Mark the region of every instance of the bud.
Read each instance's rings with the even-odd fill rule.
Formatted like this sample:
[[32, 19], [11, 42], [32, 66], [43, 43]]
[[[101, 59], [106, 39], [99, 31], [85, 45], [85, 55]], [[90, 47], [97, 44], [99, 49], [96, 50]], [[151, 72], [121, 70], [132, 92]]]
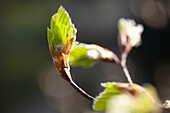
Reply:
[[[112, 62], [119, 63], [120, 62], [118, 58], [113, 52], [108, 49], [107, 49], [95, 44], [86, 44], [85, 47], [90, 50], [88, 50], [86, 56], [87, 54], [87, 57], [93, 60], [98, 60], [108, 62]], [[93, 54], [92, 52], [93, 50]]]
[[118, 39], [121, 52], [124, 53], [124, 52], [129, 53], [132, 48], [132, 47], [136, 46], [136, 47], [140, 45], [141, 43], [141, 35], [144, 29], [142, 25], [141, 24], [137, 25], [136, 24], [134, 20], [127, 19], [121, 18], [118, 23], [119, 32]]
[[72, 80], [71, 76], [69, 73], [70, 68], [69, 63], [69, 55], [71, 50], [75, 43], [76, 38], [76, 34], [77, 30], [72, 22], [70, 17], [68, 13], [64, 8], [65, 7], [60, 6], [60, 7], [57, 12], [51, 18], [50, 28], [47, 28], [47, 34], [49, 46], [50, 52], [53, 59], [54, 64], [56, 68], [62, 77], [68, 81], [69, 82], [73, 81]]

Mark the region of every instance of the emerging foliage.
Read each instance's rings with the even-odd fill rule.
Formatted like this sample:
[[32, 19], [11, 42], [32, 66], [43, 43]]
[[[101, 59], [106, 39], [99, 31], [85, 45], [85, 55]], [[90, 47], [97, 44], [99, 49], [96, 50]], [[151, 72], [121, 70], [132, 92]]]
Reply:
[[54, 61], [56, 68], [59, 69], [63, 68], [64, 70], [65, 66], [68, 70], [69, 69], [69, 65], [68, 62], [69, 58], [69, 54], [75, 42], [76, 38], [76, 33], [77, 31], [74, 25], [73, 23], [72, 25], [71, 18], [70, 19], [69, 15], [65, 9], [61, 6], [60, 7], [57, 13], [52, 16], [51, 21], [51, 25], [50, 23], [51, 29], [47, 28], [47, 32], [48, 40], [50, 51]]
[[75, 45], [72, 50], [69, 57], [70, 57], [70, 62], [71, 66], [78, 66], [82, 65], [84, 67], [90, 67], [94, 65], [96, 61], [101, 61], [113, 63], [118, 63], [120, 62], [117, 56], [111, 51], [107, 49], [95, 44], [90, 44], [80, 43], [76, 45]]
[[97, 96], [95, 101], [93, 103], [93, 109], [97, 111], [106, 111], [107, 103], [112, 96], [117, 95], [121, 93], [121, 91], [116, 88], [115, 82], [111, 83], [102, 83], [101, 85], [106, 88], [104, 91], [99, 94], [99, 96]]
[[133, 20], [121, 18], [120, 20], [119, 18], [118, 26], [119, 32], [119, 36], [118, 41], [119, 39], [119, 44], [121, 52], [129, 52], [132, 48], [132, 47], [136, 46], [136, 47], [140, 45], [141, 43], [141, 35], [144, 29], [142, 25], [138, 24], [140, 25], [136, 25], [135, 21]]
[[51, 29], [47, 28], [47, 32], [49, 47], [54, 64], [56, 68], [60, 74], [62, 78], [64, 78], [68, 82], [79, 92], [84, 96], [88, 98], [89, 99], [93, 100], [94, 99], [93, 97], [89, 95], [78, 86], [76, 85], [72, 79], [71, 72], [70, 74], [69, 58], [70, 52], [72, 48], [75, 44], [76, 34], [77, 30], [76, 29], [72, 23], [68, 13], [66, 11], [61, 5], [57, 13], [52, 16], [51, 21]]
[[47, 28], [48, 40], [50, 46], [52, 50], [56, 53], [57, 53], [58, 49], [59, 48], [60, 48], [63, 50], [61, 51], [68, 55], [75, 41], [76, 37], [76, 33], [77, 31], [74, 25], [73, 23], [72, 25], [71, 17], [70, 19], [69, 15], [65, 9], [61, 6], [59, 7], [61, 8], [59, 8], [57, 13], [52, 16], [51, 21], [51, 25], [50, 23], [51, 29]]
[[151, 98], [145, 93], [137, 93], [134, 95], [128, 94], [130, 93], [125, 93], [115, 96], [114, 96], [108, 101], [107, 106], [107, 113], [161, 113], [162, 110], [161, 109], [159, 105], [157, 105], [161, 103], [160, 102], [157, 97], [156, 92], [152, 85], [148, 85], [146, 86], [145, 87], [145, 88], [150, 95], [152, 95], [152, 99], [153, 97], [155, 102], [153, 102]]
[[[160, 102], [157, 96], [157, 94], [154, 88], [150, 85], [145, 86], [146, 90], [142, 87], [136, 84], [130, 85], [132, 84], [124, 83], [109, 82], [107, 83], [102, 83], [102, 86], [106, 88], [105, 89], [102, 93], [101, 92], [94, 102], [93, 109], [97, 111], [107, 111], [107, 113], [159, 113], [161, 112], [160, 105], [159, 107]], [[152, 99], [151, 97], [152, 95]]]
[[87, 52], [89, 49], [85, 47], [85, 44], [81, 44], [83, 43], [75, 45], [70, 54], [69, 59], [71, 66], [77, 66], [82, 65], [84, 67], [90, 67], [94, 65], [95, 63], [95, 61], [88, 58], [86, 54], [87, 54]]

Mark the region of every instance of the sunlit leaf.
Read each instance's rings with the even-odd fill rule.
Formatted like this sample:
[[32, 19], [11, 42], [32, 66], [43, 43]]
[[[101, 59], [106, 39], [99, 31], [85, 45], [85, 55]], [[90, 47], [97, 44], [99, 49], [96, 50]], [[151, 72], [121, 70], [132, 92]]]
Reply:
[[51, 29], [48, 28], [47, 31], [49, 45], [53, 50], [53, 51], [57, 52], [58, 48], [62, 49], [63, 52], [65, 52], [65, 54], [70, 51], [72, 47], [74, 44], [76, 37], [76, 33], [77, 31], [74, 25], [73, 23], [72, 25], [71, 19], [69, 15], [65, 9], [61, 6], [59, 7], [61, 8], [59, 8], [57, 13], [53, 15], [51, 19], [51, 23], [50, 25]]
[[86, 54], [89, 49], [87, 49], [83, 44], [79, 44], [75, 46], [70, 53], [69, 57], [70, 65], [73, 66], [78, 66], [82, 65], [84, 67], [90, 67], [94, 65], [95, 63], [95, 61], [90, 59], [86, 56]]
[[110, 83], [110, 82], [106, 83], [102, 83], [101, 85], [106, 88], [104, 91], [99, 94], [100, 95], [96, 97], [96, 99], [93, 104], [93, 109], [97, 111], [106, 111], [107, 103], [111, 97], [112, 97], [116, 95], [121, 94], [121, 91], [117, 89], [115, 82]]
[[114, 96], [108, 101], [107, 106], [107, 113], [161, 113], [161, 108], [159, 106], [160, 102], [157, 96], [155, 95], [157, 95], [154, 87], [150, 85], [146, 85], [148, 86], [146, 87], [145, 88], [150, 95], [151, 95], [155, 102], [153, 102], [153, 100], [149, 97], [147, 93], [137, 93], [134, 95], [128, 94], [130, 93], [125, 93], [115, 96]]
[[63, 78], [70, 82], [72, 78], [71, 79], [71, 75], [65, 73], [66, 68], [69, 72], [70, 68], [69, 63], [68, 64], [69, 56], [70, 52], [72, 48], [74, 45], [76, 37], [76, 33], [77, 31], [74, 25], [75, 24], [72, 24], [70, 17], [66, 10], [61, 6], [60, 6], [57, 12], [51, 18], [50, 28], [47, 28], [47, 34], [49, 46], [49, 49], [54, 62], [54, 66], [56, 67], [60, 74]]
[[84, 67], [89, 67], [93, 66], [96, 61], [101, 61], [113, 63], [118, 63], [120, 62], [118, 58], [114, 53], [115, 52], [113, 52], [108, 49], [107, 49], [95, 44], [90, 44], [80, 43], [75, 46], [74, 47], [71, 52], [69, 58], [70, 56], [70, 62], [72, 66], [78, 66], [82, 65]]
[[159, 99], [157, 96], [157, 94], [153, 86], [149, 85], [146, 85], [148, 86], [144, 88], [136, 84], [121, 83], [115, 82], [107, 82], [109, 83], [104, 83], [100, 84], [106, 89], [102, 92], [101, 92], [94, 102], [93, 107], [94, 110], [99, 111], [107, 111], [107, 113], [159, 113], [161, 112], [161, 108], [159, 107], [160, 103]]

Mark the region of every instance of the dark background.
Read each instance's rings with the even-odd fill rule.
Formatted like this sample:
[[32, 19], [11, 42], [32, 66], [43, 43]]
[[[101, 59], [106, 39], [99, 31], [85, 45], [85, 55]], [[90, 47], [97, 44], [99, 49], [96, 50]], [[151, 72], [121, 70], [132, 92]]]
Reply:
[[[117, 45], [117, 33], [118, 35], [117, 24], [119, 18], [128, 18], [133, 19], [138, 23], [143, 24], [144, 30], [142, 37], [143, 42], [141, 46], [132, 50], [128, 58], [128, 67], [134, 82], [140, 84], [149, 83], [155, 86], [157, 89], [162, 101], [166, 99], [170, 99], [170, 30], [170, 26], [169, 22], [170, 18], [170, 0], [164, 0], [102, 0], [46, 0], [0, 0], [0, 79], [0, 99], [1, 105], [0, 112], [3, 113], [97, 113], [91, 110], [91, 102], [80, 95], [59, 76], [53, 65], [51, 57], [48, 48], [46, 33], [46, 29], [49, 25], [51, 16], [56, 12], [60, 5], [63, 5], [70, 15], [74, 24], [78, 30], [77, 36], [77, 40], [86, 43], [95, 43], [114, 51], [119, 57], [120, 55]], [[103, 89], [100, 85], [101, 82], [113, 81], [126, 82], [127, 81], [119, 65], [98, 62], [93, 68], [85, 69], [81, 67], [76, 67], [72, 68], [72, 75], [76, 83], [90, 94], [94, 96], [98, 95]]]

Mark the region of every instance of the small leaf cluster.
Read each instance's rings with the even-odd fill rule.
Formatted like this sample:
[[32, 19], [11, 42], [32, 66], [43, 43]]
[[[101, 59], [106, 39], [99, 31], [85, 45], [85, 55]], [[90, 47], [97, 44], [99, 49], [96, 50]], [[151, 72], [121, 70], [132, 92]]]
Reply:
[[[57, 13], [52, 16], [51, 21], [51, 25], [50, 23], [51, 29], [47, 28], [47, 33], [49, 46], [51, 47], [54, 52], [57, 52], [58, 48], [62, 48], [62, 50], [66, 53], [70, 50], [76, 39], [76, 34], [77, 30], [74, 25], [73, 23], [72, 25], [71, 17], [70, 19], [69, 15], [65, 9], [61, 6], [59, 7], [61, 8], [59, 8]], [[72, 45], [71, 46], [71, 47], [68, 46]]]

